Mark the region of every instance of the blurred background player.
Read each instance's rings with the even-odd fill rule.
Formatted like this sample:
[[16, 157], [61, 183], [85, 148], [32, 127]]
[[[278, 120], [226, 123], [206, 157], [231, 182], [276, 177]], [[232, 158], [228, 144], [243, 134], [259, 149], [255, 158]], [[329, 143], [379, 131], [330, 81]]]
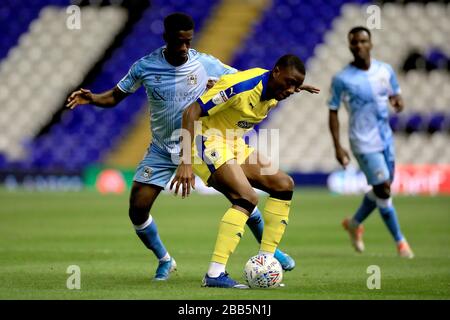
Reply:
[[[87, 103], [106, 108], [114, 107], [127, 96], [133, 93], [142, 85], [146, 88], [149, 105], [151, 109], [151, 120], [152, 142], [144, 158], [138, 166], [134, 178], [130, 198], [129, 216], [140, 239], [148, 249], [152, 250], [159, 261], [154, 280], [167, 280], [171, 271], [176, 269], [176, 261], [171, 257], [160, 238], [155, 221], [150, 213], [153, 203], [164, 188], [177, 168], [177, 164], [173, 163], [171, 155], [179, 153], [179, 137], [173, 135], [174, 130], [180, 128], [182, 112], [191, 102], [196, 100], [206, 89], [210, 78], [217, 79], [223, 75], [236, 72], [234, 68], [225, 65], [212, 56], [200, 53], [190, 48], [194, 33], [194, 22], [190, 16], [182, 13], [175, 13], [166, 17], [164, 21], [164, 39], [167, 45], [158, 49], [134, 63], [126, 76], [111, 90], [98, 94], [94, 94], [84, 88], [71, 94], [68, 100], [67, 106], [73, 109], [78, 105]], [[263, 225], [260, 212], [256, 208], [247, 223], [259, 242], [261, 241]], [[280, 262], [285, 270], [292, 270], [295, 266], [294, 260], [286, 254], [278, 250], [275, 256]]]
[[[183, 140], [183, 156], [170, 187], [177, 194], [181, 188], [182, 197], [189, 196], [191, 186], [195, 187], [194, 172], [208, 185], [225, 195], [232, 204], [221, 219], [215, 247], [209, 268], [203, 280], [203, 287], [244, 288], [247, 287], [230, 278], [226, 270], [227, 261], [237, 246], [244, 233], [244, 227], [249, 217], [258, 203], [258, 197], [253, 188], [258, 188], [270, 194], [263, 213], [265, 224], [259, 253], [273, 256], [287, 226], [294, 185], [292, 178], [280, 170], [270, 175], [264, 175], [263, 169], [269, 163], [259, 154], [255, 157], [249, 157], [254, 150], [245, 143], [242, 136], [265, 118], [270, 110], [276, 106], [278, 102], [303, 89], [318, 93], [318, 89], [308, 86], [302, 87], [305, 76], [305, 69], [302, 61], [294, 55], [285, 55], [279, 59], [272, 71], [259, 68], [251, 69], [222, 77], [213, 87], [183, 112], [182, 128], [186, 130]], [[194, 123], [201, 118], [202, 132], [194, 132]], [[192, 155], [184, 150], [190, 150], [192, 145]]]
[[395, 73], [389, 64], [371, 58], [370, 52], [372, 48], [371, 35], [370, 31], [364, 27], [355, 27], [348, 32], [349, 49], [355, 59], [333, 78], [331, 88], [331, 96], [328, 102], [329, 108], [329, 127], [334, 143], [336, 158], [341, 165], [346, 167], [350, 159], [348, 152], [340, 145], [338, 111], [343, 99], [349, 112], [349, 137], [352, 151], [366, 177], [368, 182], [373, 188], [366, 193], [360, 206], [354, 216], [343, 221], [344, 228], [348, 231], [352, 244], [357, 252], [364, 252], [363, 231], [363, 222], [377, 206], [389, 231], [396, 242], [399, 256], [412, 259], [414, 255], [401, 231], [391, 195], [391, 184], [394, 178], [394, 171], [395, 165], [393, 135], [388, 120], [388, 102], [392, 105], [396, 112], [400, 112], [405, 108]]

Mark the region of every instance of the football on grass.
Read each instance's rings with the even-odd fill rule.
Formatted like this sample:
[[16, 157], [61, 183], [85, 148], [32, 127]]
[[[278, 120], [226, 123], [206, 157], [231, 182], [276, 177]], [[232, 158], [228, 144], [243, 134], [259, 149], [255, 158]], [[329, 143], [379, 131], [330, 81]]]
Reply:
[[280, 263], [273, 256], [263, 255], [257, 255], [250, 258], [247, 262], [244, 269], [244, 276], [246, 280], [248, 285], [252, 288], [273, 288], [279, 286], [282, 280], [283, 275], [283, 271]]

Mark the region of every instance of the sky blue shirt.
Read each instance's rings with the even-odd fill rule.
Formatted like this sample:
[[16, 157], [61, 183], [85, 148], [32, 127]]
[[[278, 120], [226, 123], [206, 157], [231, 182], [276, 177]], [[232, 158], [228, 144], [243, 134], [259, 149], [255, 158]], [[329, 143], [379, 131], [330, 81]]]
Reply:
[[134, 63], [127, 74], [117, 85], [120, 90], [127, 93], [133, 93], [143, 84], [147, 94], [150, 111], [152, 138], [152, 142], [162, 149], [171, 153], [176, 153], [180, 152], [178, 135], [171, 135], [175, 130], [181, 128], [181, 120], [184, 109], [194, 102], [205, 92], [208, 79], [218, 79], [223, 75], [237, 72], [237, 70], [222, 63], [213, 56], [198, 52], [190, 48], [188, 55], [188, 61], [182, 65], [175, 67], [167, 62], [163, 53], [165, 47], [161, 47]]
[[372, 59], [369, 70], [362, 70], [357, 68], [350, 64], [334, 76], [331, 85], [331, 95], [328, 101], [328, 105], [331, 110], [338, 110], [343, 101], [350, 115], [349, 127], [349, 132], [350, 144], [353, 152], [359, 154], [378, 152], [383, 150], [392, 143], [392, 132], [389, 123], [389, 97], [400, 94], [400, 88], [395, 74], [391, 66], [386, 63]]

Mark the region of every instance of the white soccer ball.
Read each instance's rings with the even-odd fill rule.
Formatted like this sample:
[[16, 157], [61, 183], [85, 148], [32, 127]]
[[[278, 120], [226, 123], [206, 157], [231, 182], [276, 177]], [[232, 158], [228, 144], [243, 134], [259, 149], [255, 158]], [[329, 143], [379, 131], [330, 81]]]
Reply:
[[247, 262], [244, 269], [244, 277], [251, 288], [273, 288], [279, 286], [282, 280], [283, 274], [282, 266], [273, 256], [263, 255], [257, 255], [250, 258]]

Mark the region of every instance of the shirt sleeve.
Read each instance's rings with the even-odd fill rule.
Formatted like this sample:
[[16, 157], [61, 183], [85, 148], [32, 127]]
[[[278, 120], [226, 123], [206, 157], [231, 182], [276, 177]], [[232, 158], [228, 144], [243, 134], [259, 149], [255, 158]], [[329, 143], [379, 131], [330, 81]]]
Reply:
[[342, 80], [335, 76], [332, 80], [330, 91], [330, 96], [328, 102], [329, 109], [334, 110], [338, 110], [340, 106], [343, 92], [344, 88], [342, 81]]
[[234, 92], [233, 86], [230, 82], [223, 78], [221, 78], [214, 86], [201, 96], [197, 100], [202, 110], [201, 116], [212, 115], [221, 111], [227, 108], [235, 106], [239, 104], [241, 100], [241, 95]]
[[223, 63], [218, 59], [210, 55], [201, 53], [201, 56], [200, 61], [204, 67], [209, 78], [217, 78], [217, 79], [226, 74], [232, 74], [237, 72], [238, 70]]
[[118, 88], [122, 91], [126, 93], [133, 93], [140, 87], [142, 83], [139, 70], [138, 62], [135, 62], [129, 70], [127, 74], [121, 79], [117, 85]]
[[387, 65], [389, 71], [390, 77], [389, 76], [390, 90], [389, 95], [392, 96], [398, 95], [401, 93], [401, 89], [398, 83], [398, 81], [395, 73], [393, 69], [390, 65]]

